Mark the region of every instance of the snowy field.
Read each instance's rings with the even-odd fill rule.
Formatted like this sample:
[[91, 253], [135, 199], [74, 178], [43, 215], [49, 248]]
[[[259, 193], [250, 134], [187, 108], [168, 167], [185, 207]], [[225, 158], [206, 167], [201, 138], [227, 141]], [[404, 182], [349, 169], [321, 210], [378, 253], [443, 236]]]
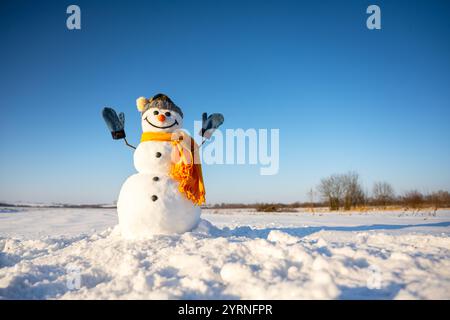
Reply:
[[332, 214], [326, 213], [313, 215], [305, 212], [292, 213], [264, 214], [239, 210], [204, 210], [199, 227], [192, 232], [181, 235], [159, 236], [149, 240], [132, 242], [122, 240], [117, 226], [117, 215], [115, 209], [14, 209], [0, 208], [0, 299], [263, 299], [450, 299], [450, 211], [439, 211], [436, 216], [420, 213], [384, 212]]

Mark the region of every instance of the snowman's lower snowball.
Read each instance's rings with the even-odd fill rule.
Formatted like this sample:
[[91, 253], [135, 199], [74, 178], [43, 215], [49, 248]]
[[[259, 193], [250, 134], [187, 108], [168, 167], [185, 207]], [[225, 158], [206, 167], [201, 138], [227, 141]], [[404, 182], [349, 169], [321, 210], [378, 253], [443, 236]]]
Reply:
[[129, 177], [123, 185], [119, 195], [117, 206], [120, 230], [124, 238], [133, 239], [140, 239], [159, 234], [168, 234], [181, 233], [189, 231], [196, 227], [200, 220], [201, 209], [185, 197], [178, 189], [178, 183], [167, 176], [163, 177], [158, 177], [157, 181], [154, 180], [154, 175], [146, 173], [138, 173]]

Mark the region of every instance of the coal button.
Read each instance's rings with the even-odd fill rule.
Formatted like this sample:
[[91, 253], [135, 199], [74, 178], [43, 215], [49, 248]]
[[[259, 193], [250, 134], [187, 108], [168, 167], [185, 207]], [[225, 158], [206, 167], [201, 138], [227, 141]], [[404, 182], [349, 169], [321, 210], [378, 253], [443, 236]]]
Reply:
[[158, 181], [159, 179], [159, 177], [155, 176], [154, 178], [153, 176], [153, 181]]
[[155, 195], [151, 195], [153, 196], [151, 197], [152, 201], [155, 201], [159, 198]]
[[156, 152], [156, 157], [159, 158], [163, 155], [159, 152]]

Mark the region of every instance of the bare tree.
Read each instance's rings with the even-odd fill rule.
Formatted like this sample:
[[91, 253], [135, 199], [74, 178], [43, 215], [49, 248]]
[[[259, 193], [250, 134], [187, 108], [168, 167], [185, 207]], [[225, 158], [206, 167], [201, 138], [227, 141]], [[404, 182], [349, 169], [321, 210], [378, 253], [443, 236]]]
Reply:
[[418, 210], [421, 208], [424, 202], [424, 198], [423, 194], [416, 190], [410, 190], [412, 191], [405, 192], [405, 193], [402, 198], [403, 203], [406, 205], [407, 209]]
[[373, 188], [373, 197], [377, 205], [381, 205], [385, 207], [387, 205], [391, 203], [392, 203], [395, 198], [395, 195], [393, 187], [387, 182], [375, 182]]
[[341, 183], [343, 191], [343, 202], [345, 210], [349, 210], [353, 207], [364, 204], [365, 202], [365, 195], [359, 180], [359, 174], [355, 172], [348, 172], [348, 173], [340, 176]]
[[335, 174], [321, 180], [321, 182], [318, 187], [318, 190], [324, 200], [328, 202], [330, 210], [339, 210], [343, 204], [345, 210], [349, 210], [353, 207], [364, 204], [366, 197], [364, 192], [360, 183], [359, 175], [355, 172], [350, 172], [346, 174]]
[[308, 193], [308, 195], [310, 203], [310, 208], [312, 213], [314, 214], [315, 210], [314, 209], [314, 197], [315, 193], [313, 189], [314, 188], [311, 188]]
[[440, 190], [430, 194], [427, 198], [427, 202], [429, 202], [433, 207], [434, 211], [433, 215], [436, 215], [437, 210], [441, 208], [448, 207], [450, 204], [450, 193], [447, 191]]
[[332, 175], [322, 179], [318, 187], [318, 190], [324, 200], [328, 202], [330, 210], [339, 210], [340, 206], [340, 202], [342, 198], [343, 192], [342, 184], [341, 182], [342, 180], [340, 175]]

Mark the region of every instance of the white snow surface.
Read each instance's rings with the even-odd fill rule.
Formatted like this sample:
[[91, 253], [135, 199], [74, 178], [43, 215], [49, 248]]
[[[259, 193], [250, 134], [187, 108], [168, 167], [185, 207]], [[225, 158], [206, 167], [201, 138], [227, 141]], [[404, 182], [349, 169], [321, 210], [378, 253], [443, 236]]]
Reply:
[[117, 225], [117, 213], [115, 209], [53, 209], [35, 208], [13, 209], [0, 208], [0, 299], [450, 299], [450, 211], [439, 211], [435, 217], [426, 213], [379, 212], [359, 213], [329, 213], [313, 214], [305, 212], [263, 214], [242, 210], [203, 210], [201, 223], [194, 231], [178, 235], [157, 236], [144, 240], [124, 240]]

